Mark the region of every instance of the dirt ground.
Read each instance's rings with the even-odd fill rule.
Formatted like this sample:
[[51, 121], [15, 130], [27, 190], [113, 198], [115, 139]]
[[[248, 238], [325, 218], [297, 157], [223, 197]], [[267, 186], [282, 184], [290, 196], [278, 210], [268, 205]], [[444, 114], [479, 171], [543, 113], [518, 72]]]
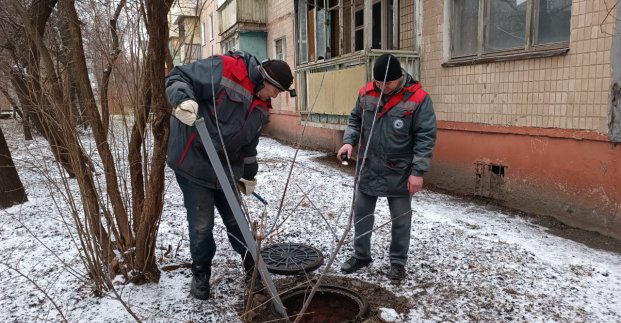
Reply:
[[[368, 309], [360, 321], [369, 323], [376, 322], [383, 322], [379, 317], [378, 309], [381, 307], [393, 308], [398, 313], [408, 313], [411, 307], [411, 305], [405, 297], [397, 297], [391, 292], [377, 285], [367, 283], [358, 279], [344, 277], [326, 276], [323, 280], [322, 285], [334, 285], [347, 288], [361, 295], [367, 301]], [[272, 313], [270, 302], [260, 307], [253, 313], [252, 322], [267, 322], [276, 321], [280, 318]], [[293, 277], [274, 281], [278, 291], [283, 291], [288, 290], [304, 284], [306, 277]], [[258, 304], [264, 303], [267, 299], [264, 295], [255, 296], [254, 302]], [[244, 306], [241, 303], [239, 308], [240, 316], [243, 311]], [[315, 282], [316, 276], [310, 281]]]

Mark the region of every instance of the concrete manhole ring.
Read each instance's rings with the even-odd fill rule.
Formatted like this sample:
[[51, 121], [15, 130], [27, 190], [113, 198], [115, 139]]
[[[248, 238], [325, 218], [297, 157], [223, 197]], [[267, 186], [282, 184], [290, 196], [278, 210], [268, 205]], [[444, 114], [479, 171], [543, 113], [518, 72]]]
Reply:
[[320, 267], [323, 263], [324, 257], [320, 250], [309, 245], [297, 243], [278, 243], [262, 248], [261, 254], [268, 271], [275, 274], [288, 275], [297, 275], [311, 272]]
[[[302, 322], [350, 322], [357, 321], [363, 318], [368, 309], [368, 304], [363, 296], [350, 289], [344, 287], [333, 285], [320, 285], [315, 294], [301, 321]], [[284, 293], [281, 298], [284, 305], [290, 318], [298, 314], [311, 291], [312, 286], [305, 285], [295, 288]], [[272, 306], [272, 312], [276, 313], [274, 306]]]

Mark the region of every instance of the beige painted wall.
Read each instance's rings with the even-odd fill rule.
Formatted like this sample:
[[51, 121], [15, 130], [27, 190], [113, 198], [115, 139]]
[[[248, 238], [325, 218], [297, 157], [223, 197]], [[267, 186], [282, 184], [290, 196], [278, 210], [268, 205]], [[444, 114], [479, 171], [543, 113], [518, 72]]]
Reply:
[[[326, 72], [310, 73], [308, 76], [308, 88], [309, 108], [315, 113], [349, 115], [357, 99], [360, 88], [365, 85], [359, 81], [366, 79], [366, 69], [364, 65], [356, 67], [333, 71]], [[325, 86], [330, 84], [338, 84], [338, 86]]]
[[[206, 58], [214, 54], [221, 54], [221, 48], [220, 41], [221, 39], [219, 35], [220, 31], [219, 28], [218, 15], [216, 10], [217, 8], [217, 0], [206, 0], [202, 2], [203, 8], [200, 17], [200, 21], [205, 24], [205, 39], [206, 37], [205, 45], [201, 47], [201, 52], [202, 58]], [[210, 39], [211, 26], [210, 25], [209, 14], [213, 14], [213, 26], [214, 30], [213, 33], [214, 38]]]
[[[268, 31], [267, 41], [268, 57], [273, 58], [275, 54], [274, 40], [285, 37], [286, 62], [291, 66], [293, 73], [294, 65], [294, 40], [293, 36], [294, 28], [293, 11], [294, 13], [293, 1], [287, 0], [267, 0], [268, 11], [267, 9], [267, 33]], [[216, 0], [204, 0], [204, 9], [201, 15], [201, 20], [207, 26], [206, 35], [206, 45], [202, 47], [202, 57], [205, 58], [214, 54], [222, 54], [221, 47], [221, 40], [219, 26]], [[289, 97], [288, 93], [283, 93], [277, 98], [271, 101], [275, 112], [283, 111], [286, 112], [296, 112], [296, 99]], [[213, 41], [209, 39], [209, 16], [210, 12], [213, 16], [213, 24], [215, 29]], [[295, 79], [292, 87], [296, 87]]]
[[[267, 32], [268, 33], [267, 40], [268, 57], [272, 58], [275, 57], [275, 51], [274, 40], [285, 37], [286, 60], [292, 71], [295, 78], [294, 65], [295, 46], [294, 41], [294, 1], [288, 0], [267, 0], [268, 9]], [[273, 110], [275, 112], [283, 111], [292, 112], [296, 112], [296, 102], [295, 98], [291, 98], [288, 93], [281, 93], [278, 98], [272, 100]], [[296, 81], [298, 80], [294, 79], [293, 88], [297, 87]]]
[[434, 0], [423, 0], [423, 50], [421, 64], [421, 84], [431, 94], [438, 119], [443, 121], [472, 122], [483, 124], [592, 130], [607, 133], [608, 94], [611, 80], [610, 57], [611, 35], [614, 19], [607, 16], [606, 3], [611, 8], [615, 1], [609, 0], [573, 0], [572, 7], [570, 49], [567, 55], [553, 57], [480, 64], [455, 67], [442, 67], [445, 55], [443, 48], [447, 26], [443, 25], [445, 12], [444, 1]]

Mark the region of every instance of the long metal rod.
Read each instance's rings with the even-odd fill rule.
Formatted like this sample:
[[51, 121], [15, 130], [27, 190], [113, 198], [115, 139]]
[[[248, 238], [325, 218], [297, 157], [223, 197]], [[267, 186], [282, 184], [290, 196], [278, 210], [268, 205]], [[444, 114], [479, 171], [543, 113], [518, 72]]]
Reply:
[[255, 261], [255, 265], [260, 273], [262, 279], [266, 282], [277, 312], [284, 318], [288, 317], [270, 274], [267, 270], [260, 254], [256, 252], [256, 242], [252, 234], [240, 205], [226, 175], [225, 171], [219, 158], [208, 132], [203, 117], [195, 121], [195, 125], [212, 166], [213, 166], [219, 182], [223, 190], [228, 203], [233, 213], [245, 241], [247, 249], [251, 254]]

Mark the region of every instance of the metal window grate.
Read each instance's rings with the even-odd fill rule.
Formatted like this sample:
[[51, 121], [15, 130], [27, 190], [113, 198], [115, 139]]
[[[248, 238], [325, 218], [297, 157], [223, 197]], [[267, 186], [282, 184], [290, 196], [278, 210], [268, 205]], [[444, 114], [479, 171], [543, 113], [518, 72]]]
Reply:
[[508, 166], [506, 165], [477, 161], [475, 164], [475, 176], [474, 195], [477, 196], [493, 198], [499, 199], [503, 199], [506, 193], [505, 186], [505, 178]]

